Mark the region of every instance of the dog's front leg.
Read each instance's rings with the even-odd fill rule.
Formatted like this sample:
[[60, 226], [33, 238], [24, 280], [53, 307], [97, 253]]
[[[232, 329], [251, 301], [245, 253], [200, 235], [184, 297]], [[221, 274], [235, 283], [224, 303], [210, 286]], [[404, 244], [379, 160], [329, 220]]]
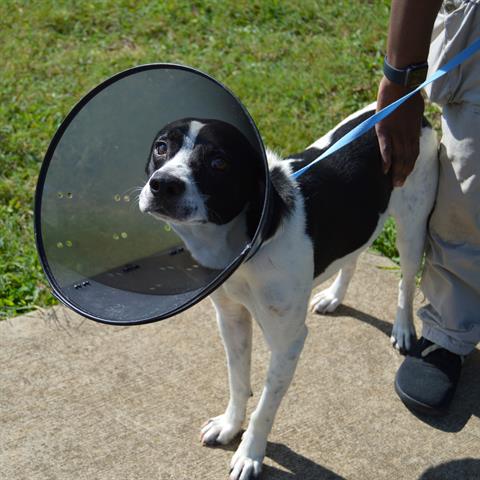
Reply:
[[250, 375], [252, 336], [252, 327], [251, 316], [244, 306], [232, 302], [220, 289], [211, 295], [217, 314], [217, 320], [227, 356], [230, 393], [229, 403], [224, 414], [210, 419], [205, 423], [201, 430], [201, 440], [204, 445], [227, 444], [239, 433], [245, 418], [247, 400], [251, 396]]
[[[281, 401], [289, 386], [296, 368], [297, 362], [303, 347], [307, 332], [307, 327], [303, 324], [294, 331], [277, 332], [276, 338], [271, 337], [264, 331], [268, 343], [271, 349], [271, 357], [265, 385], [259, 403], [250, 420], [248, 428], [244, 433], [240, 444], [231, 461], [231, 480], [245, 480], [257, 477], [260, 473], [267, 443], [267, 438], [271, 430], [275, 416]], [[286, 321], [283, 317], [279, 323]]]

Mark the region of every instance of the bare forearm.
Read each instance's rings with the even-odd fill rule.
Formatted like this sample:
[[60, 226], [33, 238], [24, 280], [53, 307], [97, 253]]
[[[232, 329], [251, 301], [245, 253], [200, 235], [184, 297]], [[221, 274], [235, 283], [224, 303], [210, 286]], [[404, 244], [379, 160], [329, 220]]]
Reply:
[[[411, 65], [426, 62], [428, 55], [434, 21], [443, 0], [392, 0], [390, 23], [387, 50], [388, 63], [398, 69], [403, 69]], [[419, 140], [422, 116], [424, 109], [424, 102], [421, 94], [417, 93], [406, 103], [388, 117], [376, 125], [376, 130], [383, 161], [385, 174], [392, 168], [392, 178], [394, 186], [401, 186], [413, 168], [419, 152]], [[377, 99], [377, 109], [381, 109], [395, 101], [408, 92], [412, 87], [396, 83], [384, 76], [380, 83]]]
[[390, 23], [387, 48], [387, 57], [390, 64], [398, 68], [403, 68], [409, 65], [423, 62], [427, 59], [432, 31], [435, 18], [442, 4], [442, 0], [392, 0]]

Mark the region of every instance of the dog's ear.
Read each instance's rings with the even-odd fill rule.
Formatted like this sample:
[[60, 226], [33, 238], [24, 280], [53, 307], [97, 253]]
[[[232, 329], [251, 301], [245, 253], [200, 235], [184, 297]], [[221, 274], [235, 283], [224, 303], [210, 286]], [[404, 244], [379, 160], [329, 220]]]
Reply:
[[263, 201], [264, 197], [259, 195], [254, 197], [248, 205], [246, 212], [247, 235], [250, 241], [253, 237], [258, 227], [260, 220], [262, 211]]
[[248, 168], [251, 174], [251, 177], [257, 180], [255, 187], [265, 185], [265, 164], [263, 156], [261, 152], [258, 147], [254, 147], [246, 137], [242, 133], [241, 135], [243, 140], [242, 145], [242, 158], [246, 168]]
[[249, 201], [246, 212], [247, 232], [248, 237], [252, 239], [258, 227], [260, 220], [263, 206], [265, 198], [266, 184], [269, 180], [266, 175], [264, 158], [259, 148], [253, 146], [245, 136], [241, 133], [242, 139], [242, 150], [243, 168], [248, 169], [248, 176], [251, 180], [248, 184], [249, 191], [248, 194]]
[[268, 215], [267, 224], [264, 230], [264, 239], [268, 239], [273, 236], [284, 219], [290, 215], [295, 206], [295, 198], [294, 187], [285, 170], [276, 164], [275, 166], [269, 168], [269, 174], [268, 178], [264, 179], [263, 192], [260, 197], [260, 203], [257, 223], [252, 227], [256, 228], [260, 219], [261, 211], [265, 198], [265, 189], [268, 181], [270, 185], [270, 189], [268, 209]]
[[250, 164], [248, 168], [250, 168], [253, 181], [251, 185], [252, 190], [249, 195], [250, 199], [246, 212], [247, 230], [247, 234], [250, 239], [252, 239], [259, 225], [265, 198], [266, 182], [269, 181], [265, 176], [265, 171], [262, 156], [257, 152], [253, 152], [252, 157], [253, 160]]
[[150, 146], [150, 148], [148, 158], [145, 167], [145, 173], [147, 177], [150, 177], [153, 173], [155, 169], [153, 167], [153, 160], [152, 155], [153, 157], [153, 151], [156, 139], [157, 138], [159, 134], [158, 133]]
[[150, 155], [145, 166], [145, 173], [148, 178], [150, 175], [151, 156], [151, 153]]

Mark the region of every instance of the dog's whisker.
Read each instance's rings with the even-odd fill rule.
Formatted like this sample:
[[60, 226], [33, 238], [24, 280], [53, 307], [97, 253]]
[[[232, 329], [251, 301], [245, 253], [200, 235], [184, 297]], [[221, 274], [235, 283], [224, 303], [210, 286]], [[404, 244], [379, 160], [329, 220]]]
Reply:
[[142, 192], [141, 191], [143, 188], [143, 186], [135, 186], [129, 188], [122, 193], [122, 196], [128, 195], [132, 195], [138, 192]]

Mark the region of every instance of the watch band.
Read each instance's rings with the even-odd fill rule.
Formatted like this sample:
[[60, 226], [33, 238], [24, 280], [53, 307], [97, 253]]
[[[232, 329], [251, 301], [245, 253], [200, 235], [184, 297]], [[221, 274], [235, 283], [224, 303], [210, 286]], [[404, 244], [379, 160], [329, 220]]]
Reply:
[[428, 62], [424, 62], [410, 65], [405, 68], [401, 69], [394, 67], [388, 63], [387, 57], [385, 55], [383, 66], [383, 71], [386, 78], [395, 83], [410, 88], [414, 88], [421, 84], [426, 78], [428, 70]]

